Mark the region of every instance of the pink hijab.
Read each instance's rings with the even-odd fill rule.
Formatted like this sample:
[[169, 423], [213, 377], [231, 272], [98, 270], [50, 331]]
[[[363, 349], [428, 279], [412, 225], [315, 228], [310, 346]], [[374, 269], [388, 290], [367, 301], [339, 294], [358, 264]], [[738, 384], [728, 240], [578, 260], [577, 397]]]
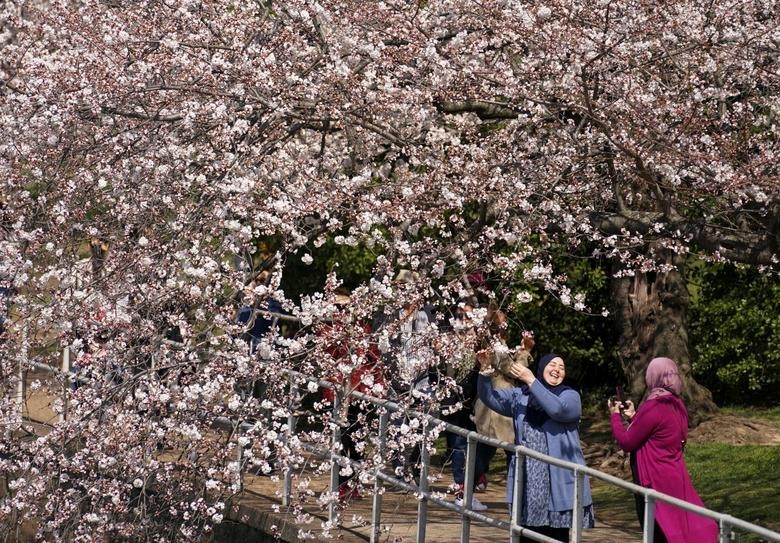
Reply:
[[672, 394], [679, 397], [681, 392], [682, 383], [677, 365], [672, 359], [664, 357], [659, 357], [651, 360], [646, 370], [646, 385], [649, 392], [646, 399], [649, 400], [662, 396]]

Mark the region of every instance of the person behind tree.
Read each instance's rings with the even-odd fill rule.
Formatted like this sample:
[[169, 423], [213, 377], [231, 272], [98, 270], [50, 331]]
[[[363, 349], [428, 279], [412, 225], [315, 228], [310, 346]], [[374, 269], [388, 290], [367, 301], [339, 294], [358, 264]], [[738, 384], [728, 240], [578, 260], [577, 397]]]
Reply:
[[[540, 359], [535, 375], [528, 367], [517, 364], [511, 365], [510, 374], [522, 382], [524, 386], [507, 389], [495, 389], [489, 375], [495, 371], [491, 364], [491, 352], [484, 351], [478, 354], [481, 370], [478, 382], [479, 397], [490, 408], [514, 420], [515, 442], [541, 453], [585, 466], [584, 456], [581, 449], [578, 428], [581, 415], [581, 400], [578, 392], [564, 383], [565, 365], [563, 358], [551, 352]], [[524, 482], [520, 523], [534, 531], [562, 541], [568, 541], [570, 529], [572, 525], [575, 477], [571, 470], [558, 467], [527, 457], [524, 466]], [[592, 528], [595, 524], [589, 482], [585, 477], [583, 493], [583, 527]], [[517, 460], [513, 457], [508, 475], [507, 500], [511, 504], [514, 493], [514, 465]], [[534, 339], [525, 335], [521, 345], [523, 350], [531, 352]], [[520, 541], [532, 541], [524, 536]]]
[[[258, 345], [267, 334], [278, 325], [278, 316], [285, 313], [279, 301], [270, 296], [266, 296], [257, 301], [254, 306], [249, 305], [245, 305], [240, 308], [237, 318], [238, 323], [245, 325], [245, 330], [241, 337], [250, 345], [250, 352], [254, 353]], [[270, 280], [270, 273], [264, 270], [258, 277], [256, 281], [257, 285], [263, 286], [267, 286]]]
[[[388, 348], [383, 352], [387, 366], [391, 371], [392, 379], [390, 385], [394, 399], [399, 400], [406, 396], [422, 397], [430, 392], [430, 382], [432, 351], [428, 336], [437, 324], [433, 309], [429, 304], [421, 302], [417, 303], [406, 302], [401, 308], [387, 315], [383, 307], [374, 317], [373, 330], [378, 331], [384, 329], [391, 331]], [[415, 289], [420, 275], [409, 270], [401, 269], [394, 280], [394, 284], [397, 289]]]
[[[392, 400], [431, 414], [432, 395], [431, 378], [435, 373], [434, 357], [431, 339], [436, 328], [436, 321], [432, 307], [420, 300], [416, 302], [406, 302], [395, 312], [385, 313], [384, 308], [374, 316], [374, 331], [388, 331], [389, 341], [382, 350], [383, 362], [389, 381], [389, 393]], [[397, 416], [390, 417], [396, 439], [392, 457], [395, 474], [407, 478], [418, 479], [420, 450], [419, 443], [399, 443], [404, 440], [401, 430], [409, 420], [407, 416]], [[402, 269], [393, 281], [396, 289], [414, 293], [420, 278], [418, 272]]]
[[[530, 353], [521, 348], [514, 350], [509, 348], [506, 343], [507, 329], [507, 322], [506, 315], [494, 304], [489, 304], [486, 318], [490, 337], [485, 339], [492, 343], [492, 367], [497, 370], [491, 377], [494, 388], [500, 389], [517, 387], [514, 379], [509, 373], [511, 367], [515, 362], [527, 367], [531, 358]], [[512, 443], [514, 442], [514, 428], [512, 418], [501, 415], [486, 406], [478, 397], [474, 405], [474, 421], [478, 432], [489, 437]], [[476, 485], [476, 491], [486, 491], [489, 466], [498, 449], [480, 442], [477, 450], [476, 467], [477, 478]], [[513, 452], [505, 450], [507, 469], [510, 464]], [[488, 347], [487, 342], [483, 347]]]
[[[340, 399], [343, 403], [344, 420], [340, 421], [342, 427], [340, 434], [342, 448], [341, 453], [353, 461], [361, 461], [364, 457], [364, 448], [369, 419], [373, 417], [373, 411], [361, 401], [350, 396], [349, 392], [356, 391], [375, 397], [377, 388], [384, 390], [385, 380], [379, 352], [375, 343], [370, 341], [371, 327], [366, 323], [350, 323], [343, 320], [337, 320], [318, 328], [317, 334], [324, 338], [333, 337], [334, 340], [325, 347], [325, 352], [335, 365], [358, 363], [350, 372], [348, 383], [342, 374], [338, 373], [328, 379], [343, 386]], [[339, 473], [338, 497], [340, 502], [344, 503], [359, 495], [360, 488], [354, 477], [355, 468], [350, 465], [342, 467]], [[340, 287], [335, 294], [335, 304], [343, 314], [347, 313], [350, 300], [349, 291]], [[323, 388], [322, 393], [323, 399], [332, 404], [335, 399], [334, 388]]]
[[[279, 324], [279, 316], [285, 313], [283, 308], [279, 301], [270, 296], [264, 296], [252, 305], [244, 305], [240, 308], [237, 318], [237, 322], [244, 325], [245, 329], [240, 338], [248, 343], [250, 354], [255, 354], [259, 345], [272, 332], [277, 335], [283, 333]], [[250, 389], [252, 396], [260, 401], [266, 398], [269, 383], [261, 378], [251, 382]], [[265, 269], [256, 280], [256, 286], [268, 286], [272, 275]], [[247, 393], [243, 389], [241, 393]]]
[[[468, 347], [456, 359], [448, 358], [442, 372], [458, 389], [446, 391], [441, 403], [442, 413], [440, 417], [444, 421], [468, 430], [476, 429], [472, 416], [476, 392], [477, 371], [475, 349], [477, 345], [474, 329], [470, 326], [473, 307], [468, 304], [462, 304], [456, 310], [453, 325], [455, 336]], [[456, 505], [463, 505], [463, 494], [464, 490], [467, 438], [454, 432], [445, 431], [445, 437], [451, 463], [451, 467], [455, 488], [454, 492]], [[480, 511], [488, 509], [476, 497], [472, 497], [470, 509]], [[477, 467], [475, 474], [475, 484], [482, 474]]]
[[[607, 403], [611, 413], [611, 426], [613, 436], [620, 447], [631, 454], [631, 464], [634, 482], [699, 506], [704, 505], [693, 486], [684, 461], [684, 449], [688, 432], [688, 413], [680, 397], [682, 383], [676, 363], [670, 358], [661, 357], [652, 359], [646, 370], [647, 396], [637, 412], [630, 400], [622, 402], [611, 400]], [[716, 523], [712, 520], [660, 501], [656, 502], [654, 541], [665, 543], [710, 543], [717, 541], [718, 531]], [[640, 495], [636, 495], [637, 509], [640, 525], [644, 523], [644, 501]], [[627, 419], [628, 425], [624, 427], [623, 418]]]

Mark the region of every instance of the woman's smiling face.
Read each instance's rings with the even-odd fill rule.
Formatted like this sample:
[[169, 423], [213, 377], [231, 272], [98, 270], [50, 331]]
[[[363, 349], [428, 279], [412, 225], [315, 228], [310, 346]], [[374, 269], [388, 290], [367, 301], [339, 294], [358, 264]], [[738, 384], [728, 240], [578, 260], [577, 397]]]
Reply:
[[565, 377], [565, 364], [562, 358], [556, 357], [549, 362], [543, 371], [543, 378], [546, 383], [551, 386], [556, 386], [562, 383]]

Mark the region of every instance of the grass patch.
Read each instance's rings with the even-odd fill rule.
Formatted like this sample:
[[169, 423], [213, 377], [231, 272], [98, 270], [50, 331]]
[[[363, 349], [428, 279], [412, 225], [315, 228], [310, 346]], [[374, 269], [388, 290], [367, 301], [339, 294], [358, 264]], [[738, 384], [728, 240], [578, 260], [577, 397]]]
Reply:
[[629, 491], [600, 480], [591, 477], [590, 482], [597, 524], [628, 524], [634, 526], [638, 531], [639, 527], [636, 511], [634, 494]]
[[739, 406], [727, 406], [721, 408], [721, 411], [726, 414], [748, 418], [762, 419], [780, 428], [780, 407], [773, 407], [769, 408], [761, 407]]
[[[686, 450], [686, 460], [694, 485], [708, 508], [775, 530], [780, 529], [780, 495], [777, 490], [780, 486], [780, 447], [775, 446], [711, 444], [691, 444]], [[745, 537], [744, 541], [751, 541]]]

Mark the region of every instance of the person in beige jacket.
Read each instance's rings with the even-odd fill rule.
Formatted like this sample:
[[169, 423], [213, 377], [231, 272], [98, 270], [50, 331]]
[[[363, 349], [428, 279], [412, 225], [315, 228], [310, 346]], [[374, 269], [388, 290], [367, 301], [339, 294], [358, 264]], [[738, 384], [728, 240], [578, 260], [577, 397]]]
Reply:
[[[494, 388], [510, 388], [518, 386], [509, 371], [510, 367], [516, 362], [528, 368], [532, 356], [529, 351], [521, 349], [510, 349], [506, 343], [506, 332], [507, 326], [505, 314], [494, 306], [491, 306], [486, 317], [494, 343], [492, 347], [493, 358], [492, 365], [498, 371], [494, 372], [491, 378]], [[474, 405], [474, 420], [477, 432], [486, 436], [513, 444], [515, 436], [512, 418], [503, 416], [487, 407], [481, 400], [477, 399]], [[490, 462], [495, 455], [497, 448], [481, 443], [478, 446], [476, 462], [476, 473], [480, 474], [475, 488], [479, 493], [487, 488], [487, 475]], [[505, 450], [507, 466], [511, 460], [513, 453]], [[534, 345], [527, 342], [523, 345]]]

